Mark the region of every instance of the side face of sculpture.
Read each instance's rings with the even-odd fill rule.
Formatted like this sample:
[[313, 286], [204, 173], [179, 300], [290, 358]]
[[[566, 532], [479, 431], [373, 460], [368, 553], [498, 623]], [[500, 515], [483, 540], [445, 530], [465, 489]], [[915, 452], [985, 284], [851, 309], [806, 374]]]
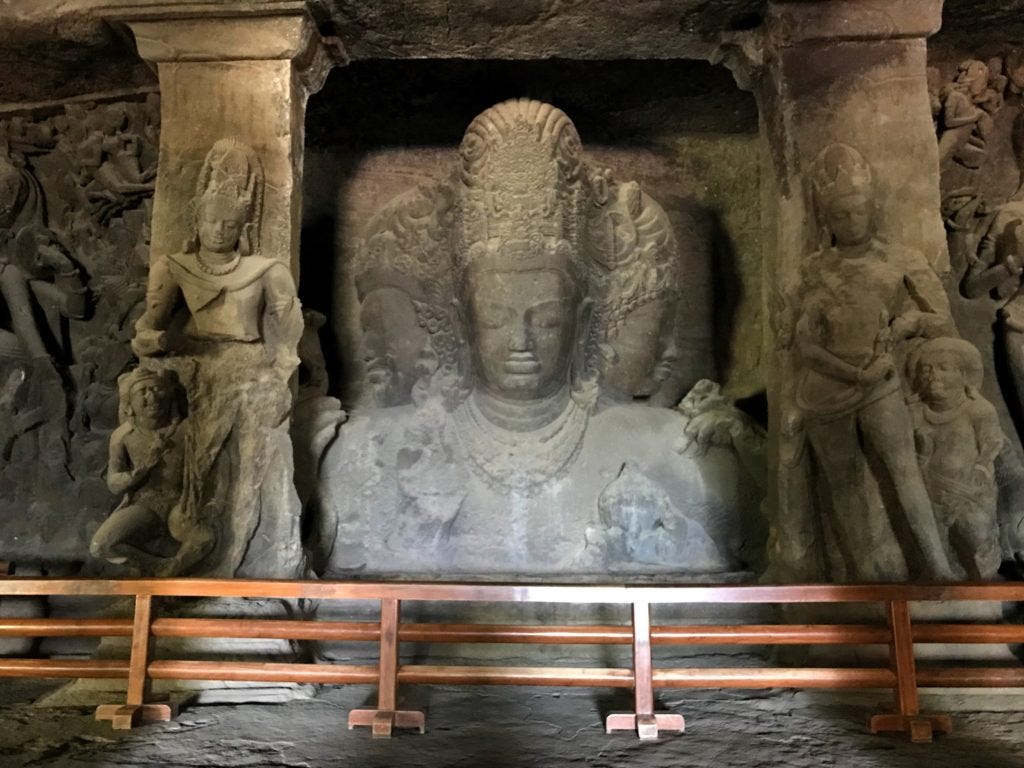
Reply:
[[[389, 352], [388, 370], [410, 368], [416, 351], [418, 380], [408, 391], [413, 405], [355, 411], [323, 458], [318, 499], [324, 525], [321, 571], [331, 576], [352, 572], [564, 574], [624, 571], [703, 573], [742, 569], [744, 545], [741, 518], [755, 507], [761, 492], [738, 481], [746, 471], [732, 441], [698, 430], [692, 440], [683, 439], [689, 418], [680, 412], [621, 403], [655, 390], [657, 366], [671, 357], [679, 254], [665, 212], [635, 184], [614, 185], [602, 204], [591, 196], [593, 169], [585, 161], [574, 126], [563, 112], [540, 102], [520, 100], [502, 103], [478, 116], [466, 131], [453, 179], [430, 191], [401, 196], [368, 225], [364, 254], [354, 270], [368, 363]], [[623, 392], [606, 401], [599, 398], [600, 387], [617, 375], [597, 362], [602, 354], [619, 364]], [[375, 330], [392, 332], [400, 319], [411, 343], [403, 360], [398, 340], [375, 339]], [[408, 334], [412, 305], [419, 333]], [[686, 452], [697, 441], [707, 450]], [[384, 306], [386, 296], [403, 308]]]
[[360, 354], [364, 368], [365, 380], [374, 405], [384, 407], [409, 402], [412, 388], [417, 378], [416, 366], [420, 355], [428, 343], [428, 332], [419, 325], [412, 298], [400, 288], [390, 286], [385, 283], [368, 291], [360, 303], [360, 324], [362, 335]]
[[129, 568], [137, 575], [163, 575], [173, 570], [174, 554], [180, 545], [172, 536], [170, 519], [181, 502], [184, 483], [184, 415], [181, 411], [185, 401], [185, 394], [176, 374], [171, 370], [156, 371], [140, 368], [123, 377], [120, 388], [124, 400], [125, 422], [111, 436], [107, 482], [112, 493], [123, 494], [123, 501], [94, 534], [90, 549], [93, 556]]

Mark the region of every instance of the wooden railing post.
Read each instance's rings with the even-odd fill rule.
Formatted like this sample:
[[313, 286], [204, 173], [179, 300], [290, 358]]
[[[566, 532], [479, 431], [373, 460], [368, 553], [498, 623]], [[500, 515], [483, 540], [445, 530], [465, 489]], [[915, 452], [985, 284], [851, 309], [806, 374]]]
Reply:
[[417, 728], [421, 734], [425, 732], [425, 717], [423, 711], [397, 710], [397, 679], [399, 655], [399, 631], [400, 601], [394, 598], [382, 598], [380, 611], [379, 672], [378, 705], [376, 709], [356, 709], [349, 713], [348, 726], [350, 730], [356, 726], [370, 726], [374, 738], [389, 738], [394, 728]]
[[888, 625], [891, 633], [889, 654], [891, 668], [895, 677], [895, 694], [896, 712], [877, 714], [871, 717], [869, 728], [872, 733], [887, 731], [908, 732], [913, 742], [931, 742], [935, 731], [946, 734], [952, 730], [951, 718], [946, 715], [921, 715], [919, 708], [919, 699], [913, 641], [913, 633], [908, 601], [894, 600], [886, 603]]
[[152, 640], [151, 627], [154, 598], [148, 594], [136, 594], [135, 602], [128, 675], [126, 703], [122, 705], [117, 704], [101, 705], [97, 707], [95, 715], [97, 720], [109, 720], [113, 729], [130, 729], [141, 722], [168, 721], [177, 713], [173, 704], [155, 701], [151, 694], [149, 678], [147, 672], [152, 653]]
[[686, 729], [683, 716], [672, 713], [654, 713], [653, 686], [653, 666], [651, 644], [650, 604], [645, 601], [635, 601], [632, 606], [634, 712], [630, 713], [610, 713], [606, 719], [606, 733], [621, 730], [635, 730], [641, 739], [657, 739], [660, 730], [682, 732]]

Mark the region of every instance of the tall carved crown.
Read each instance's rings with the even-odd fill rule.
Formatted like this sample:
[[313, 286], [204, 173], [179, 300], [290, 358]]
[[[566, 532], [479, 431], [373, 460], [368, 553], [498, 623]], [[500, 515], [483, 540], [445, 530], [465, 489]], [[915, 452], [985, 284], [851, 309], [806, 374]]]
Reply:
[[259, 248], [259, 225], [262, 213], [264, 182], [263, 168], [258, 156], [252, 147], [236, 140], [227, 138], [216, 141], [207, 154], [197, 180], [195, 196], [193, 200], [193, 215], [197, 216], [202, 206], [212, 203], [224, 205], [244, 215], [247, 226], [241, 247], [249, 253], [257, 252]]
[[840, 143], [834, 143], [822, 150], [815, 159], [811, 169], [811, 182], [815, 198], [819, 205], [823, 205], [837, 198], [854, 194], [871, 195], [873, 181], [871, 167], [861, 154], [851, 146]]
[[460, 226], [456, 255], [460, 271], [479, 259], [500, 260], [509, 266], [522, 268], [557, 267], [577, 275], [584, 275], [580, 244], [580, 230], [584, 200], [582, 148], [576, 128], [566, 114], [552, 105], [533, 100], [520, 99], [503, 102], [478, 115], [467, 129], [460, 148], [458, 219]]

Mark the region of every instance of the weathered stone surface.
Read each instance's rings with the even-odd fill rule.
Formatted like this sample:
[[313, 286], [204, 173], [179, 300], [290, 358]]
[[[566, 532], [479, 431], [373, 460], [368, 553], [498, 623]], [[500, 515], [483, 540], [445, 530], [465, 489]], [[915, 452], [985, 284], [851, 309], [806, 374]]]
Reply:
[[[357, 570], [484, 573], [599, 573], [609, 570], [710, 572], [742, 569], [741, 548], [758, 535], [740, 523], [759, 493], [745, 494], [732, 443], [720, 443], [704, 456], [687, 455], [687, 419], [680, 414], [620, 402], [654, 394], [660, 382], [674, 380], [667, 350], [678, 333], [673, 315], [685, 284], [676, 237], [664, 210], [633, 183], [621, 183], [583, 156], [575, 128], [563, 112], [542, 102], [514, 99], [479, 114], [467, 130], [452, 179], [401, 194], [370, 221], [355, 271], [372, 401], [382, 409], [355, 413], [322, 461], [319, 568], [330, 575]], [[652, 307], [656, 312], [646, 332], [630, 338], [629, 318]], [[614, 367], [629, 352], [624, 372]]]
[[0, 230], [3, 251], [0, 372], [3, 383], [0, 422], [0, 517], [6, 558], [31, 563], [65, 564], [85, 559], [91, 534], [116, 502], [103, 480], [109, 434], [118, 424], [117, 379], [131, 363], [130, 328], [142, 308], [149, 236], [148, 219], [159, 120], [157, 99], [143, 95], [128, 99], [51, 104], [34, 113], [6, 115], [0, 124], [0, 134], [7, 149], [3, 187], [10, 195]]
[[[885, 8], [843, 1], [827, 4], [776, 3], [771, 6], [767, 39], [770, 48], [758, 80], [773, 174], [764, 178], [778, 194], [766, 211], [778, 238], [766, 255], [777, 287], [768, 287], [774, 340], [780, 350], [768, 392], [778, 481], [769, 577], [854, 579], [951, 578], [965, 565], [977, 573], [979, 563], [959, 558], [948, 544], [956, 525], [971, 517], [975, 551], [985, 549], [983, 575], [993, 577], [997, 566], [991, 547], [999, 532], [992, 510], [992, 481], [988, 471], [1001, 441], [985, 403], [984, 429], [974, 422], [975, 432], [991, 435], [957, 453], [959, 462], [990, 477], [973, 493], [985, 511], [977, 514], [954, 504], [937, 482], [927, 486], [920, 465], [930, 474], [929, 429], [920, 405], [908, 406], [915, 375], [905, 367], [907, 358], [945, 336], [947, 345], [961, 344], [940, 275], [950, 270], [947, 249], [938, 224], [938, 154], [953, 156], [962, 142], [951, 135], [935, 154], [928, 105], [943, 110], [927, 89], [923, 38], [937, 27], [939, 4], [896, 3]], [[987, 67], [976, 88], [980, 99], [988, 80]], [[913, 408], [918, 420], [918, 457], [914, 441]], [[963, 93], [951, 91], [950, 114]]]

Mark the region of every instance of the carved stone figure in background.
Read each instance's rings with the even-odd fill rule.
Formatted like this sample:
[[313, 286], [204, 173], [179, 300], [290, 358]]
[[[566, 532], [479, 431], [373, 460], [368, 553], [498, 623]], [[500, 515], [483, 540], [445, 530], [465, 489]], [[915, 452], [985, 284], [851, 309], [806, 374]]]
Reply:
[[961, 290], [968, 297], [973, 298], [991, 292], [995, 298], [1004, 302], [998, 313], [1003, 331], [1003, 345], [1019, 403], [1024, 401], [1024, 288], [1021, 276], [1024, 271], [1024, 113], [1020, 113], [1014, 123], [1012, 141], [1021, 178], [1016, 193], [1005, 203], [997, 208], [980, 242], [977, 257], [972, 260], [961, 284]]
[[0, 355], [7, 358], [30, 360], [55, 358], [66, 363], [66, 352], [57, 346], [59, 341], [48, 329], [41, 326], [36, 318], [39, 313], [78, 318], [84, 317], [88, 308], [87, 293], [81, 273], [54, 234], [46, 228], [42, 195], [38, 182], [27, 172], [0, 158], [0, 291], [11, 319], [12, 330], [0, 330]]
[[[10, 435], [0, 459], [0, 465], [9, 460], [39, 460], [48, 472], [66, 472], [67, 454], [68, 384], [65, 380], [71, 357], [63, 327], [66, 318], [85, 318], [89, 308], [89, 299], [83, 275], [56, 234], [46, 226], [45, 205], [40, 185], [32, 174], [5, 159], [0, 159], [0, 312], [10, 318], [10, 330], [0, 328], [0, 364], [5, 372], [17, 367], [25, 372], [24, 384], [16, 398], [17, 407], [23, 417], [39, 408], [45, 412], [45, 418], [16, 418], [25, 428]], [[28, 444], [18, 447], [19, 440]]]
[[74, 148], [77, 161], [76, 180], [83, 188], [91, 211], [102, 225], [154, 192], [156, 171], [155, 163], [143, 169], [140, 156], [141, 150], [139, 137], [126, 130], [127, 115], [123, 105], [113, 104], [96, 111], [89, 121], [90, 131]]
[[800, 368], [796, 393], [827, 513], [823, 524], [832, 532], [838, 561], [849, 578], [873, 578], [883, 573], [861, 573], [880, 536], [878, 521], [865, 520], [867, 474], [872, 473], [905, 525], [897, 527], [902, 550], [912, 569], [929, 578], [948, 578], [953, 575], [916, 459], [910, 415], [903, 398], [896, 363], [897, 346], [911, 338], [944, 335], [952, 329], [947, 301], [938, 278], [921, 253], [877, 240], [875, 236], [875, 197], [870, 166], [855, 149], [836, 143], [821, 152], [811, 171], [815, 207], [821, 218], [830, 245], [806, 258], [795, 338]]
[[982, 357], [975, 347], [962, 339], [940, 338], [927, 341], [912, 354], [909, 367], [915, 395], [910, 404], [918, 455], [949, 558], [959, 576], [974, 580], [994, 578], [1001, 562], [999, 527], [996, 515], [996, 490], [994, 463], [1005, 441], [995, 409], [979, 392], [982, 376]]
[[[282, 453], [287, 442], [286, 420], [293, 404], [288, 384], [298, 362], [296, 350], [304, 325], [291, 274], [285, 264], [258, 254], [264, 180], [259, 159], [250, 147], [227, 138], [214, 144], [201, 169], [193, 202], [194, 228], [183, 251], [156, 262], [151, 269], [145, 312], [137, 323], [133, 347], [141, 357], [169, 352], [196, 362], [195, 374], [188, 385], [190, 415], [186, 441], [186, 472], [182, 515], [183, 527], [188, 529], [176, 558], [175, 570], [180, 574], [199, 568], [207, 574], [235, 575], [248, 562], [265, 572], [283, 575], [300, 567], [297, 513], [286, 504], [261, 505], [262, 492], [284, 493], [291, 485], [289, 460]], [[184, 311], [176, 315], [183, 297]]]
[[[173, 553], [165, 551], [176, 521], [170, 520], [180, 508], [183, 485], [184, 459], [184, 392], [175, 373], [170, 370], [156, 371], [140, 368], [123, 377], [121, 388], [126, 421], [111, 435], [107, 481], [111, 491], [124, 497], [121, 503], [94, 535], [90, 548], [92, 555], [118, 565], [127, 565], [142, 574], [161, 575], [168, 569]], [[160, 551], [154, 553], [148, 548], [154, 544]]]
[[990, 73], [989, 67], [985, 62], [971, 59], [960, 64], [955, 80], [946, 90], [943, 100], [939, 146], [940, 163], [953, 158], [969, 168], [979, 168], [983, 159], [987, 140], [993, 128], [992, 115], [1002, 104], [1002, 94], [989, 87]]
[[[609, 242], [586, 228], [615, 225], [593, 214], [587, 167], [575, 128], [564, 112], [534, 100], [502, 102], [475, 118], [465, 134], [454, 184], [454, 225], [441, 236], [454, 260], [447, 272], [454, 275], [453, 297], [459, 326], [441, 337], [466, 338], [468, 367], [457, 373], [435, 363], [421, 366], [427, 379], [411, 389], [413, 405], [355, 412], [325, 456], [320, 484], [324, 573], [339, 575], [354, 569], [479, 573], [650, 571], [709, 572], [738, 569], [743, 509], [756, 506], [757, 492], [745, 496], [736, 473], [742, 471], [730, 448], [715, 446], [702, 457], [683, 455], [685, 419], [678, 411], [617, 404], [595, 413], [597, 341], [609, 336], [593, 326], [613, 317], [619, 322], [649, 299], [665, 298], [665, 284], [671, 284], [672, 239], [659, 206], [634, 187], [625, 186], [631, 200], [597, 208], [619, 212], [636, 240], [600, 265], [590, 247]], [[662, 340], [649, 334], [643, 358], [653, 367]], [[449, 378], [454, 375], [469, 384], [463, 397], [451, 400]], [[444, 306], [436, 290], [427, 304]]]

